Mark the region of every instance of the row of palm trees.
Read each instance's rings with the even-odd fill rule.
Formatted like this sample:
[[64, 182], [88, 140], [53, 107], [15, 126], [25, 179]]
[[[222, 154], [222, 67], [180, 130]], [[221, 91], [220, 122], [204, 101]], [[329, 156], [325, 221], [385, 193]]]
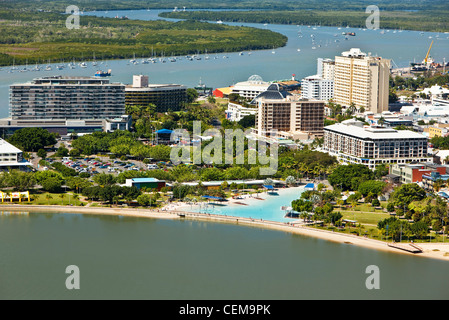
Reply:
[[297, 171], [302, 177], [309, 178], [318, 178], [319, 180], [326, 179], [328, 175], [334, 171], [338, 164], [334, 164], [329, 166], [325, 166], [321, 164], [307, 164], [294, 159], [289, 159], [280, 166], [284, 169], [287, 170], [291, 169]]

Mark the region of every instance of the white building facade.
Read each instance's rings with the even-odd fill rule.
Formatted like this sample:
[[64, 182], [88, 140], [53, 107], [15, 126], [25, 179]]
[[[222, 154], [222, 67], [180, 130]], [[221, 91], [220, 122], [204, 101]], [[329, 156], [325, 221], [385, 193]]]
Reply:
[[304, 78], [301, 82], [301, 96], [306, 99], [315, 99], [320, 100], [327, 101], [333, 98], [334, 94], [334, 84], [332, 80], [324, 79], [318, 75], [313, 75], [315, 76], [311, 76]]
[[423, 135], [412, 131], [404, 130], [395, 130], [391, 128], [363, 126], [362, 122], [349, 120], [345, 122], [324, 127], [324, 136], [323, 151], [335, 156], [342, 163], [363, 164], [372, 169], [381, 164], [420, 162], [432, 162], [432, 157], [428, 155], [428, 149], [427, 138]]

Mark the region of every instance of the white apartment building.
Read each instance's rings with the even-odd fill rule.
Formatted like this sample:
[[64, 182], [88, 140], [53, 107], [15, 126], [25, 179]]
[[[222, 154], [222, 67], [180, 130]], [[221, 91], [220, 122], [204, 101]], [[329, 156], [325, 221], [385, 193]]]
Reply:
[[343, 106], [350, 106], [353, 102], [357, 108], [363, 107], [367, 111], [378, 113], [388, 110], [389, 82], [390, 67], [391, 63], [390, 60], [379, 57], [373, 57], [362, 52], [357, 48], [353, 48], [349, 51], [343, 52], [341, 56], [335, 56], [334, 94], [334, 102]]
[[256, 115], [258, 110], [257, 107], [245, 107], [239, 104], [231, 102], [228, 102], [228, 107], [226, 111], [226, 117], [228, 120], [237, 122], [244, 118], [245, 116], [252, 115]]
[[422, 162], [432, 162], [432, 157], [428, 157], [428, 149], [427, 138], [423, 135], [412, 131], [404, 130], [395, 130], [391, 128], [372, 126], [364, 126], [362, 122], [354, 120], [348, 120], [340, 123], [324, 127], [324, 138], [323, 151], [335, 156], [339, 161], [344, 163], [363, 164], [373, 169], [380, 164]]
[[314, 99], [326, 101], [333, 98], [334, 94], [334, 84], [332, 80], [328, 80], [324, 79], [318, 75], [314, 75], [304, 78], [301, 82], [301, 96], [306, 99]]
[[319, 58], [317, 60], [317, 75], [326, 80], [334, 80], [335, 70], [335, 61], [331, 59], [327, 59]]

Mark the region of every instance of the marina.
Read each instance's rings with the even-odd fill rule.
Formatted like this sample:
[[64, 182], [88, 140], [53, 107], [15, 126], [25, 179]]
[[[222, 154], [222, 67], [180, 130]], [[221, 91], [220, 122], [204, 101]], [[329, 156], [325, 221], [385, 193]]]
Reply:
[[[44, 75], [92, 76], [98, 70], [112, 69], [111, 82], [130, 83], [134, 74], [148, 74], [153, 83], [178, 83], [194, 88], [200, 80], [212, 88], [225, 87], [246, 79], [251, 75], [258, 74], [266, 81], [270, 81], [289, 78], [295, 73], [298, 80], [316, 73], [316, 62], [318, 58], [333, 58], [340, 53], [353, 47], [360, 47], [366, 52], [392, 59], [396, 68], [409, 68], [411, 62], [423, 60], [432, 40], [427, 39], [431, 35], [435, 40], [430, 54], [434, 61], [448, 60], [449, 44], [448, 35], [431, 32], [405, 31], [393, 33], [394, 30], [377, 30], [350, 28], [346, 32], [355, 32], [357, 36], [351, 36], [346, 40], [337, 27], [316, 26], [316, 31], [305, 26], [289, 25], [238, 23], [223, 22], [224, 24], [249, 26], [259, 28], [267, 28], [288, 36], [289, 40], [285, 47], [265, 50], [253, 50], [249, 52], [222, 53], [200, 52], [194, 55], [172, 57], [172, 62], [161, 52], [149, 52], [149, 57], [142, 57], [150, 63], [146, 64], [139, 63], [142, 58], [134, 58], [137, 64], [130, 63], [130, 59], [114, 60], [104, 60], [96, 54], [95, 61], [97, 65], [93, 66], [91, 61], [71, 61], [61, 70], [55, 69], [62, 62], [40, 63], [36, 71], [17, 72], [19, 66], [3, 67], [0, 73], [0, 101], [4, 102], [0, 110], [0, 117], [8, 116], [9, 85], [13, 83], [22, 83]], [[143, 19], [150, 20], [161, 19], [157, 14], [165, 10], [133, 10], [131, 11], [87, 12], [83, 14], [112, 17], [126, 15], [131, 19]], [[86, 67], [79, 66], [84, 62]]]

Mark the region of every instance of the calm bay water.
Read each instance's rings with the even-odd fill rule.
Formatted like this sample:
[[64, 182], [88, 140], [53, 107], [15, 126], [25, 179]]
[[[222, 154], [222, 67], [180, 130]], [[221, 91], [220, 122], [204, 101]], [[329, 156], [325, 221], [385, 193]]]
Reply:
[[[242, 25], [260, 28], [266, 28], [287, 35], [289, 40], [285, 47], [275, 49], [274, 55], [271, 50], [254, 51], [250, 56], [246, 51], [241, 57], [238, 53], [226, 54], [229, 59], [223, 59], [223, 54], [210, 54], [210, 60], [199, 60], [189, 61], [184, 58], [176, 62], [136, 65], [129, 64], [129, 59], [105, 61], [96, 67], [89, 63], [87, 68], [82, 68], [57, 70], [56, 66], [61, 61], [54, 61], [52, 71], [35, 71], [7, 73], [7, 67], [0, 71], [0, 117], [8, 116], [9, 110], [9, 102], [8, 91], [10, 84], [29, 81], [36, 77], [54, 75], [92, 76], [99, 69], [106, 70], [111, 68], [112, 72], [111, 80], [128, 84], [132, 82], [132, 75], [137, 74], [148, 74], [152, 83], [176, 83], [193, 87], [197, 85], [200, 81], [213, 88], [228, 86], [240, 81], [244, 81], [254, 74], [261, 75], [265, 81], [290, 79], [294, 73], [298, 79], [315, 74], [317, 58], [332, 58], [353, 47], [359, 47], [362, 51], [394, 60], [393, 67], [406, 67], [412, 61], [420, 62], [425, 56], [432, 40], [435, 40], [430, 55], [437, 61], [449, 60], [449, 34], [426, 32], [422, 34], [417, 31], [407, 31], [385, 30], [383, 35], [380, 30], [362, 30], [355, 28], [322, 27], [289, 25], [268, 25], [245, 23], [228, 23], [232, 25]], [[158, 14], [161, 10], [93, 12], [84, 14], [110, 17], [121, 16], [127, 16], [131, 19], [153, 20], [159, 19]], [[355, 32], [357, 36], [346, 39], [342, 36], [341, 32]], [[316, 49], [312, 49], [312, 34], [315, 39]], [[97, 60], [102, 59], [97, 54]], [[297, 33], [301, 31], [302, 37]]]
[[[111, 216], [97, 216], [57, 213], [31, 213], [27, 215], [0, 215], [0, 299], [228, 299], [269, 299], [449, 299], [447, 263], [436, 260], [418, 258], [370, 250], [345, 244], [338, 244], [277, 231], [233, 225], [190, 221], [170, 221], [135, 218], [122, 218]], [[377, 265], [380, 270], [380, 290], [369, 290], [365, 288], [366, 268], [370, 265]], [[67, 265], [77, 265], [80, 271], [80, 290], [67, 290], [65, 285]]]

